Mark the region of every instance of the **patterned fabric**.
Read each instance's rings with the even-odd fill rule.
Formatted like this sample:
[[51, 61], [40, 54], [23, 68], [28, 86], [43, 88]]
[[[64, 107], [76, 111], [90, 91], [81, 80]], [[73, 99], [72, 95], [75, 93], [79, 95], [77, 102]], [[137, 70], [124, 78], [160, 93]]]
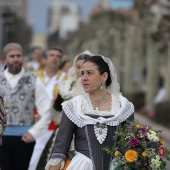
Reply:
[[0, 138], [5, 129], [6, 125], [6, 114], [4, 108], [4, 104], [3, 99], [0, 95]]
[[0, 94], [3, 94], [3, 96], [5, 107], [6, 114], [7, 120], [7, 125], [32, 125], [33, 123], [33, 118], [35, 98], [34, 94], [35, 90], [35, 88], [36, 76], [33, 75], [29, 72], [25, 72], [21, 78], [20, 79], [17, 85], [14, 89], [11, 88], [3, 73], [0, 74]]

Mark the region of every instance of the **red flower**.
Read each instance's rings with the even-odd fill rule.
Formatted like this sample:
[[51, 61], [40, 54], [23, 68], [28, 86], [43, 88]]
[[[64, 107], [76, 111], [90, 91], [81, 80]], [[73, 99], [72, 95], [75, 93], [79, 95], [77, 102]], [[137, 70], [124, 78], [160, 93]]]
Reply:
[[161, 145], [158, 150], [158, 154], [162, 159], [164, 157], [165, 153], [165, 147], [162, 145]]
[[130, 146], [134, 148], [135, 147], [139, 144], [140, 141], [136, 138], [133, 138], [129, 140], [129, 144], [132, 145]]

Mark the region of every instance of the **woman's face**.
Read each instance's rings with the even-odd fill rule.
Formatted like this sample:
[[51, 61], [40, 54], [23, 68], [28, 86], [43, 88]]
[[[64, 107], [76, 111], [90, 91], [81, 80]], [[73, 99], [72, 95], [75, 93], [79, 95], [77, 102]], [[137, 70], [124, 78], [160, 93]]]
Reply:
[[104, 83], [107, 79], [108, 74], [106, 73], [105, 73], [102, 75], [100, 75], [96, 65], [94, 63], [90, 62], [87, 62], [82, 65], [81, 75], [81, 79], [83, 87], [85, 91], [85, 92], [90, 93], [94, 93], [100, 90], [101, 82], [104, 81]]
[[76, 63], [76, 75], [78, 79], [81, 75], [81, 71], [82, 65], [84, 61], [85, 60], [78, 60]]

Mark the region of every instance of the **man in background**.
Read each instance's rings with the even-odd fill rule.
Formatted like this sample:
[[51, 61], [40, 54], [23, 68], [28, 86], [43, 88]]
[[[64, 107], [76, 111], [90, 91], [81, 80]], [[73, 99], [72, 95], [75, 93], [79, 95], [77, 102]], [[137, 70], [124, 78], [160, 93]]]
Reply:
[[[51, 119], [51, 103], [49, 99], [45, 88], [40, 79], [34, 75], [30, 72], [24, 70], [22, 66], [23, 66], [23, 50], [21, 45], [17, 43], [10, 43], [5, 46], [3, 50], [6, 63], [7, 67], [4, 71], [0, 73], [0, 94], [3, 94], [5, 108], [7, 119], [7, 126], [2, 138], [4, 142], [0, 148], [0, 169], [5, 170], [28, 170], [29, 161], [30, 161], [35, 143], [35, 139], [42, 135], [42, 134], [46, 132]], [[38, 112], [41, 116], [39, 121], [34, 124], [34, 110], [35, 106], [37, 108]]]
[[25, 66], [26, 70], [33, 71], [31, 72], [39, 70], [41, 66], [41, 60], [43, 52], [42, 48], [38, 46], [34, 46], [36, 47], [33, 47], [30, 55], [31, 58], [30, 59], [26, 64]]
[[[50, 48], [46, 50], [43, 57], [45, 58], [45, 68], [36, 72], [35, 71], [35, 75], [39, 77], [45, 86], [49, 97], [51, 101], [51, 104], [54, 104], [53, 103], [56, 98], [58, 94], [58, 83], [59, 83], [64, 80], [66, 80], [67, 76], [66, 73], [60, 70], [59, 69], [59, 68], [63, 54], [62, 50], [58, 48]], [[34, 150], [30, 163], [29, 168], [29, 170], [36, 170], [37, 165], [43, 151], [44, 150], [47, 143], [54, 132], [58, 125], [56, 124], [54, 120], [52, 120], [49, 126], [48, 130], [44, 135], [40, 137], [36, 140], [36, 144]]]

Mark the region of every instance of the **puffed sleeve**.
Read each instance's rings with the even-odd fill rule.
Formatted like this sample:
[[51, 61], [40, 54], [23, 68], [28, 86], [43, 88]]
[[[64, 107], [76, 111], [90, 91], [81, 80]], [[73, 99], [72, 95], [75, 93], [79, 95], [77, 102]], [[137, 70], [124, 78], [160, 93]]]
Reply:
[[63, 113], [61, 122], [59, 126], [59, 130], [56, 138], [55, 143], [53, 150], [52, 154], [53, 153], [61, 153], [65, 155], [68, 153], [70, 146], [73, 136], [75, 128], [76, 125], [69, 119], [68, 118], [64, 112]]
[[56, 166], [61, 163], [63, 164], [63, 160], [65, 163], [67, 153], [69, 152], [70, 147], [73, 136], [75, 130], [75, 126], [76, 126], [71, 120], [70, 121], [64, 112], [63, 113], [60, 125], [59, 124], [59, 129], [55, 142], [51, 157], [46, 166], [46, 169], [49, 169], [50, 166]]

